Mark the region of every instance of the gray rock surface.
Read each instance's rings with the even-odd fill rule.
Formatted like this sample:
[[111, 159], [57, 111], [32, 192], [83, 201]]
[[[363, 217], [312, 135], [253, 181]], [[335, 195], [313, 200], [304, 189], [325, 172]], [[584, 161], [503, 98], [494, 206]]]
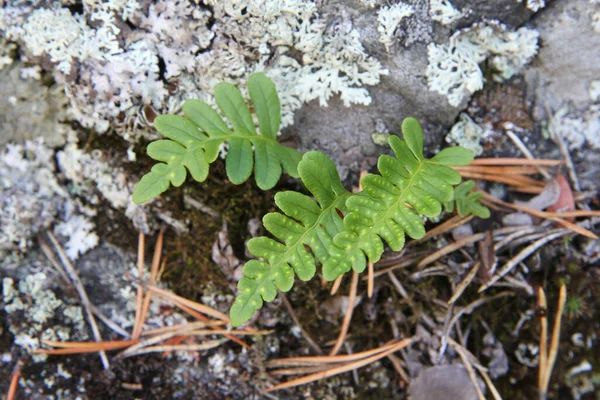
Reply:
[[541, 43], [539, 53], [531, 67], [527, 69], [526, 78], [530, 92], [534, 95], [536, 102], [535, 114], [538, 118], [545, 116], [544, 105], [548, 105], [552, 110], [556, 110], [569, 101], [579, 110], [586, 108], [592, 103], [589, 94], [589, 88], [592, 81], [600, 79], [600, 32], [593, 31], [592, 18], [594, 7], [588, 0], [570, 0], [553, 2], [533, 19], [533, 24], [540, 33]]
[[[392, 133], [400, 133], [401, 122], [405, 117], [414, 116], [424, 125], [426, 150], [432, 151], [442, 143], [443, 137], [458, 116], [460, 109], [450, 105], [446, 97], [428, 89], [425, 71], [428, 64], [427, 45], [432, 39], [438, 43], [445, 43], [456, 30], [432, 21], [428, 14], [429, 2], [411, 1], [415, 9], [415, 14], [402, 22], [395, 34], [398, 41], [387, 53], [379, 40], [377, 29], [377, 9], [371, 9], [356, 1], [326, 2], [321, 5], [321, 12], [326, 15], [330, 23], [343, 19], [361, 32], [361, 40], [367, 52], [377, 58], [389, 72], [389, 76], [384, 76], [379, 84], [368, 89], [373, 100], [369, 107], [361, 106], [345, 107], [340, 101], [332, 100], [327, 107], [320, 107], [316, 101], [305, 105], [296, 113], [294, 125], [289, 130], [297, 136], [302, 148], [323, 150], [337, 163], [343, 179], [348, 171], [356, 171], [374, 165], [376, 158], [385, 148], [375, 146], [370, 136], [383, 126]], [[513, 27], [520, 26], [533, 15], [524, 5], [513, 0], [498, 1], [452, 2], [459, 10], [471, 9], [467, 16], [454, 24], [462, 28], [486, 20], [497, 20]]]

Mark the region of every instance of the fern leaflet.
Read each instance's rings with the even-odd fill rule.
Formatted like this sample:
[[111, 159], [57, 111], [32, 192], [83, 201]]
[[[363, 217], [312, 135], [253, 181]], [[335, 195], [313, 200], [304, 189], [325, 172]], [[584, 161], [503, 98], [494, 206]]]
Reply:
[[442, 204], [453, 200], [454, 196], [453, 185], [460, 184], [461, 176], [448, 166], [468, 165], [473, 160], [473, 155], [470, 151], [460, 147], [455, 147], [444, 149], [430, 160], [423, 157], [423, 133], [420, 125], [415, 118], [407, 118], [402, 122], [403, 141], [396, 136], [391, 136], [389, 140], [396, 157], [381, 155], [378, 161], [378, 169], [381, 175], [367, 174], [361, 181], [363, 192], [351, 196], [346, 203], [349, 213], [344, 219], [345, 230], [334, 236], [334, 247], [330, 249], [331, 257], [323, 264], [323, 274], [326, 280], [332, 280], [351, 269], [360, 272], [364, 271], [367, 261], [378, 262], [384, 249], [383, 240], [387, 242], [392, 250], [399, 251], [404, 245], [406, 234], [414, 239], [422, 238], [426, 232], [419, 214], [429, 217], [437, 217], [442, 212]]
[[219, 83], [215, 88], [215, 99], [219, 108], [231, 124], [232, 131], [218, 113], [205, 102], [198, 100], [189, 100], [183, 106], [185, 117], [173, 115], [161, 115], [154, 120], [155, 128], [169, 140], [160, 140], [150, 143], [147, 150], [150, 157], [161, 162], [153, 166], [150, 172], [144, 175], [133, 191], [133, 201], [139, 204], [147, 201], [159, 195], [168, 189], [170, 185], [178, 187], [185, 181], [188, 170], [194, 180], [201, 182], [207, 178], [210, 163], [214, 162], [218, 155], [221, 144], [228, 143], [229, 149], [226, 159], [226, 170], [228, 178], [235, 184], [243, 183], [251, 176], [253, 168], [257, 185], [264, 190], [272, 189], [280, 178], [282, 169], [293, 177], [298, 177], [297, 167], [302, 155], [292, 148], [279, 144], [276, 139], [281, 119], [279, 99], [273, 82], [260, 72], [250, 77], [248, 83], [250, 96], [257, 116], [260, 134], [257, 134], [251, 113], [239, 90], [229, 83]]
[[278, 289], [286, 292], [290, 290], [294, 281], [294, 272], [302, 281], [310, 280], [316, 273], [316, 261], [323, 263], [329, 260], [333, 237], [344, 229], [342, 218], [346, 211], [345, 203], [351, 194], [343, 187], [334, 163], [323, 153], [313, 151], [305, 154], [298, 166], [299, 175], [306, 188], [314, 195], [316, 202], [310, 197], [294, 191], [278, 192], [274, 200], [283, 213], [269, 213], [263, 219], [264, 226], [277, 240], [265, 237], [253, 238], [248, 243], [248, 249], [254, 255], [266, 261], [250, 260], [243, 268], [245, 277], [241, 279], [238, 285], [240, 292], [231, 309], [230, 314], [232, 324], [237, 327], [250, 319], [254, 312], [262, 307], [263, 301], [272, 301], [275, 297]]
[[490, 212], [488, 208], [482, 205], [479, 201], [483, 196], [482, 192], [472, 191], [475, 186], [475, 182], [470, 180], [462, 183], [455, 188], [454, 200], [445, 204], [445, 208], [449, 212], [453, 211], [454, 203], [456, 203], [457, 212], [461, 216], [465, 216], [471, 214], [484, 219], [490, 217]]

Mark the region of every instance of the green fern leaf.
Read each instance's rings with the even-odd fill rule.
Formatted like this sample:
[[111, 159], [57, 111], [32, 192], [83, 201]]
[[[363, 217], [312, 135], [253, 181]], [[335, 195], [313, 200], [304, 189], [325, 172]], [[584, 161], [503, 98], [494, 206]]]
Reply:
[[230, 313], [232, 324], [237, 327], [247, 321], [257, 309], [262, 308], [263, 301], [271, 301], [276, 290], [289, 291], [293, 285], [294, 273], [302, 280], [310, 280], [316, 272], [316, 260], [324, 264], [330, 256], [329, 249], [333, 247], [333, 237], [344, 229], [342, 218], [346, 211], [345, 203], [351, 194], [342, 185], [334, 163], [323, 153], [313, 151], [305, 154], [298, 165], [298, 172], [303, 183], [314, 196], [316, 201], [306, 195], [291, 191], [276, 193], [275, 202], [283, 213], [269, 213], [263, 219], [264, 226], [276, 239], [264, 237], [254, 238], [248, 242], [248, 249], [255, 256], [266, 261], [250, 261], [243, 268], [244, 276], [238, 285], [241, 293], [236, 299]]
[[268, 190], [275, 186], [281, 175], [282, 169], [291, 176], [298, 177], [297, 167], [302, 155], [294, 149], [282, 145], [276, 142], [281, 120], [280, 103], [274, 85], [263, 73], [252, 75], [249, 79], [249, 90], [259, 124], [260, 135], [256, 131], [252, 115], [239, 90], [229, 83], [220, 83], [215, 88], [215, 99], [219, 108], [228, 120], [233, 129], [229, 128], [218, 112], [200, 100], [189, 100], [183, 106], [185, 117], [170, 115], [161, 115], [154, 120], [155, 128], [170, 140], [161, 140], [151, 143], [148, 147], [149, 156], [162, 163], [143, 177], [134, 190], [133, 201], [139, 203], [147, 201], [167, 190], [170, 185], [179, 186], [184, 182], [188, 171], [194, 180], [201, 182], [207, 178], [210, 163], [214, 162], [218, 156], [222, 143], [229, 143], [229, 151], [226, 158], [226, 171], [231, 183], [240, 184], [246, 181], [254, 171], [257, 184], [262, 190]]
[[456, 204], [457, 211], [460, 216], [464, 216], [471, 214], [485, 219], [490, 217], [490, 212], [488, 208], [482, 205], [479, 201], [483, 196], [483, 193], [475, 191], [473, 193], [472, 190], [475, 186], [475, 182], [471, 181], [465, 181], [456, 187], [455, 190], [454, 201], [446, 203], [446, 209], [451, 212], [453, 209], [455, 202]]
[[423, 134], [420, 124], [413, 117], [403, 120], [402, 129], [405, 141], [391, 135], [389, 142], [396, 157], [384, 155], [378, 159], [378, 169], [381, 175], [367, 174], [361, 181], [363, 192], [352, 196], [345, 202], [350, 213], [343, 219], [345, 230], [334, 237], [335, 248], [330, 251], [332, 255], [323, 265], [323, 274], [326, 279], [332, 280], [351, 269], [361, 273], [365, 268], [367, 261], [378, 262], [384, 249], [383, 241], [387, 242], [392, 250], [397, 251], [403, 248], [406, 234], [414, 239], [423, 238], [425, 231], [419, 213], [429, 217], [436, 217], [442, 212], [442, 204], [453, 200], [454, 196], [453, 186], [460, 183], [462, 177], [447, 165], [468, 165], [473, 159], [472, 152], [457, 147], [440, 153], [438, 158], [425, 159], [423, 155]]

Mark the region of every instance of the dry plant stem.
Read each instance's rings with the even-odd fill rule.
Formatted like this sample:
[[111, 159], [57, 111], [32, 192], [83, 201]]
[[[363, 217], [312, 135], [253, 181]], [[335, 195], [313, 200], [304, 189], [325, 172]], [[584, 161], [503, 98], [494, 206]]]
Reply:
[[[65, 271], [78, 292], [82, 304], [86, 312], [87, 318], [91, 328], [94, 339], [98, 342], [102, 342], [102, 338], [101, 336], [93, 314], [90, 308], [90, 302], [84, 287], [76, 271], [56, 238], [51, 231], [45, 231], [59, 255], [60, 260], [63, 264]], [[110, 364], [104, 351], [100, 351], [100, 356], [104, 369], [110, 369]]]
[[394, 368], [398, 373], [403, 381], [407, 383], [407, 384], [410, 383], [410, 379], [408, 375], [404, 370], [401, 364], [400, 360], [397, 356], [393, 354], [388, 354], [387, 357], [391, 362], [394, 367]]
[[[41, 238], [39, 242], [41, 248], [45, 255], [57, 271], [58, 271], [65, 283], [71, 286], [73, 285], [66, 272], [55, 257], [50, 248]], [[122, 336], [126, 338], [130, 337], [128, 333], [102, 313], [98, 308], [91, 304], [89, 306], [94, 315], [95, 315], [110, 328], [117, 333]]]
[[553, 370], [557, 355], [559, 346], [561, 322], [567, 295], [566, 292], [566, 286], [562, 284], [559, 291], [559, 295], [558, 306], [553, 329], [549, 352], [548, 354], [546, 367], [544, 368], [543, 387], [543, 394], [547, 393], [548, 388], [552, 371]]
[[448, 254], [465, 246], [466, 245], [477, 242], [485, 237], [485, 233], [479, 233], [464, 238], [457, 241], [431, 254], [420, 261], [417, 266], [418, 270], [422, 270], [426, 266], [437, 260], [443, 256]]
[[315, 352], [320, 355], [323, 354], [323, 351], [307, 332], [303, 328], [286, 296], [283, 292], [279, 291], [279, 295], [295, 325], [299, 328], [302, 334], [308, 343]]
[[508, 273], [517, 265], [547, 243], [570, 233], [569, 229], [559, 229], [551, 231], [547, 236], [536, 241], [525, 248], [514, 257], [506, 263], [505, 263], [503, 267], [498, 270], [496, 274], [489, 279], [489, 281], [482, 285], [479, 289], [479, 293], [483, 292]]
[[227, 339], [220, 339], [200, 344], [180, 345], [166, 345], [146, 347], [139, 350], [130, 354], [123, 356], [125, 358], [145, 354], [156, 352], [175, 351], [199, 351], [208, 350], [213, 348], [218, 347], [227, 341]]
[[378, 354], [397, 345], [398, 342], [394, 341], [377, 348], [361, 352], [348, 355], [326, 356], [295, 357], [272, 360], [266, 362], [266, 366], [269, 368], [280, 367], [305, 366], [312, 366], [324, 364], [338, 364], [357, 361], [373, 355]]
[[332, 296], [336, 294], [343, 280], [344, 274], [342, 274], [335, 280], [332, 286], [330, 293]]
[[521, 166], [528, 165], [551, 166], [555, 166], [560, 165], [565, 163], [561, 160], [539, 159], [515, 158], [477, 158], [471, 162], [470, 166], [485, 165], [510, 165]]
[[18, 360], [13, 370], [9, 387], [6, 397], [6, 400], [14, 400], [17, 392], [18, 387], [18, 383], [21, 375], [21, 371], [24, 364], [23, 360]]
[[432, 229], [427, 232], [423, 238], [413, 241], [409, 243], [411, 245], [428, 241], [431, 238], [448, 232], [457, 227], [465, 224], [469, 222], [475, 216], [469, 215], [465, 217], [461, 217], [460, 215], [456, 215], [439, 225]]
[[40, 238], [39, 241], [40, 246], [44, 254], [48, 259], [57, 271], [61, 276], [65, 283], [70, 284], [72, 283], [63, 267], [60, 264], [52, 252], [52, 251], [45, 241]]
[[348, 303], [346, 311], [341, 328], [341, 330], [337, 340], [329, 355], [332, 356], [336, 355], [339, 351], [346, 337], [350, 323], [352, 317], [355, 304], [356, 297], [358, 284], [358, 273], [353, 270], [352, 272], [351, 287], [350, 287]]
[[[163, 244], [163, 238], [164, 234], [162, 230], [159, 233], [155, 247], [152, 261], [150, 278], [149, 283], [152, 286], [155, 282], [158, 271]], [[151, 299], [152, 295], [150, 292], [147, 292], [144, 298], [143, 304], [141, 308], [138, 325], [137, 324], [138, 331], [134, 332], [134, 337], [139, 337], [140, 334], [146, 319], [147, 313], [150, 306]], [[139, 276], [139, 279], [143, 280], [143, 274]]]
[[280, 384], [264, 390], [264, 392], [270, 392], [276, 390], [288, 388], [308, 383], [333, 376], [356, 369], [369, 364], [397, 351], [405, 347], [411, 343], [412, 338], [408, 338], [396, 343], [386, 350], [370, 357], [354, 362], [349, 363], [345, 365], [333, 368], [304, 377]]
[[92, 353], [102, 351], [106, 351], [115, 350], [128, 347], [137, 344], [138, 340], [130, 340], [128, 341], [91, 342], [63, 342], [43, 341], [47, 345], [52, 345], [61, 348], [55, 349], [37, 349], [32, 352], [35, 354], [41, 354], [62, 355], [71, 354]]
[[394, 274], [393, 272], [389, 271], [388, 272], [388, 276], [390, 280], [395, 287], [398, 292], [403, 298], [408, 299], [409, 297], [408, 293]]
[[573, 187], [577, 192], [581, 191], [579, 180], [578, 180], [573, 162], [567, 147], [562, 137], [556, 130], [554, 126], [553, 119], [553, 113], [548, 105], [544, 104], [545, 109], [548, 120], [548, 126], [550, 133], [551, 137], [557, 144], [565, 161]]
[[486, 192], [482, 191], [484, 195], [484, 199], [481, 200], [482, 204], [487, 205], [491, 203], [499, 204], [503, 206], [525, 212], [538, 217], [552, 220], [569, 229], [584, 236], [594, 239], [599, 239], [596, 235], [590, 231], [577, 225], [564, 220], [561, 218], [591, 216], [600, 216], [600, 211], [590, 211], [582, 210], [567, 212], [555, 213], [540, 211], [524, 206], [508, 203], [501, 200], [497, 199]]
[[481, 173], [465, 171], [461, 171], [460, 173], [463, 178], [477, 179], [490, 181], [502, 183], [510, 185], [517, 187], [544, 187], [545, 184], [542, 182], [526, 176], [522, 175], [506, 175], [485, 173]]
[[126, 383], [124, 382], [120, 384], [123, 389], [130, 390], [134, 391], [143, 390], [143, 388], [142, 384], [130, 383]]
[[186, 306], [194, 310], [204, 314], [208, 315], [225, 322], [229, 322], [229, 317], [225, 314], [218, 311], [208, 306], [188, 300], [169, 291], [158, 287], [153, 285], [147, 285], [147, 289], [153, 293], [159, 296], [172, 301], [176, 306], [182, 305]]
[[[143, 295], [143, 289], [142, 285], [138, 285], [137, 288], [136, 311], [135, 315], [134, 326], [132, 332], [132, 338], [137, 339], [139, 338], [142, 330], [142, 324]], [[145, 247], [145, 237], [144, 233], [140, 232], [138, 240], [138, 251], [137, 255], [138, 261], [138, 278], [143, 281], [144, 275]]]
[[[400, 263], [395, 264], [383, 269], [375, 272], [374, 275], [375, 278], [379, 277], [379, 276], [387, 274], [387, 273], [395, 270], [398, 269], [407, 267], [415, 263], [417, 259], [416, 257], [408, 257], [400, 262]], [[363, 277], [362, 280], [366, 280], [366, 277]]]
[[373, 263], [370, 261], [368, 261], [368, 265], [367, 270], [368, 270], [367, 281], [367, 295], [370, 299], [371, 298], [373, 294], [374, 278], [374, 272]]
[[[451, 338], [447, 338], [449, 343], [455, 350], [459, 355], [465, 366], [468, 370], [467, 364], [477, 369], [484, 379], [492, 395], [495, 400], [502, 400], [502, 398], [497, 390], [493, 384], [486, 371], [482, 366], [478, 364], [475, 357], [468, 350]], [[477, 389], [478, 387], [476, 380], [474, 383]]]
[[461, 296], [465, 289], [466, 289], [476, 276], [480, 266], [480, 262], [476, 262], [473, 266], [469, 271], [462, 281], [461, 280], [456, 287], [453, 295], [448, 302], [449, 305], [455, 303], [457, 299]]
[[298, 375], [309, 374], [322, 371], [332, 367], [329, 365], [317, 365], [313, 366], [290, 368], [284, 368], [269, 372], [270, 375], [277, 376], [283, 376]]
[[538, 291], [537, 305], [541, 312], [540, 322], [541, 326], [540, 339], [539, 352], [540, 354], [538, 376], [538, 388], [541, 395], [545, 396], [546, 391], [544, 387], [545, 375], [545, 370], [547, 366], [547, 303], [545, 294], [543, 288], [539, 286]]
[[90, 308], [93, 313], [107, 326], [115, 332], [121, 336], [127, 339], [131, 338], [130, 334], [114, 322], [101, 312], [102, 311], [92, 304], [90, 304]]
[[[354, 369], [350, 372], [352, 372], [353, 379], [356, 386], [360, 385], [359, 384], [359, 379], [357, 369]], [[352, 349], [349, 343], [345, 341], [344, 345], [347, 354], [352, 354]]]
[[531, 175], [539, 173], [538, 167], [534, 166], [508, 166], [498, 165], [494, 166], [474, 165], [469, 165], [467, 166], [451, 167], [458, 172], [466, 171], [467, 172], [490, 173], [500, 175]]
[[[530, 152], [523, 142], [522, 142], [518, 136], [509, 130], [504, 131], [514, 143], [525, 156], [529, 159], [535, 159], [535, 158]], [[545, 179], [549, 180], [553, 177], [546, 171], [541, 168], [539, 168], [539, 172], [543, 175]]]
[[199, 321], [190, 323], [164, 327], [151, 330], [143, 331], [141, 336], [146, 336], [157, 335], [170, 332], [179, 332], [205, 328], [208, 327], [213, 327], [225, 325], [223, 321], [211, 321], [209, 322]]
[[475, 372], [470, 362], [465, 354], [457, 348], [459, 346], [454, 346], [458, 353], [468, 373], [470, 379], [476, 391], [479, 400], [486, 400], [480, 388], [476, 377]]

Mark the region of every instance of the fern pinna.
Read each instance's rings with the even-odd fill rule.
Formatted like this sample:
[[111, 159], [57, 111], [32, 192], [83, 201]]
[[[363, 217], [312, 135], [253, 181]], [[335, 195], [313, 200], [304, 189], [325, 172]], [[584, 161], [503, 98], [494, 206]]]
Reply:
[[228, 143], [228, 151], [226, 159], [226, 173], [232, 183], [237, 184], [245, 182], [254, 171], [257, 184], [263, 190], [271, 189], [279, 179], [283, 168], [290, 176], [298, 177], [297, 166], [302, 156], [296, 150], [279, 144], [277, 138], [281, 119], [279, 99], [273, 82], [261, 73], [255, 73], [248, 79], [248, 88], [258, 122], [260, 135], [256, 131], [252, 115], [239, 90], [229, 83], [219, 83], [215, 88], [215, 99], [218, 106], [232, 126], [232, 131], [218, 113], [205, 102], [198, 100], [189, 100], [184, 103], [183, 110], [186, 117], [174, 115], [162, 115], [157, 117], [154, 122], [156, 129], [169, 139], [155, 141], [149, 144], [147, 149], [149, 157], [162, 162], [154, 165], [135, 187], [133, 197], [135, 203], [143, 203], [159, 195], [168, 189], [171, 184], [177, 187], [184, 183], [188, 170], [194, 180], [201, 182], [207, 178], [210, 163], [214, 162], [223, 143]]
[[[262, 307], [263, 301], [273, 301], [278, 290], [289, 291], [293, 284], [293, 271], [304, 281], [315, 275], [315, 258], [323, 265], [323, 277], [331, 281], [351, 269], [360, 272], [364, 271], [367, 261], [377, 262], [384, 250], [383, 239], [387, 242], [391, 249], [397, 251], [403, 247], [406, 235], [416, 239], [423, 237], [425, 232], [420, 215], [434, 218], [442, 212], [442, 204], [451, 202], [454, 198], [453, 187], [461, 182], [461, 176], [449, 166], [469, 165], [474, 155], [467, 149], [456, 147], [444, 149], [430, 160], [423, 157], [423, 132], [416, 118], [406, 118], [402, 125], [404, 140], [392, 135], [389, 140], [396, 157], [382, 155], [377, 163], [380, 175], [370, 174], [361, 179], [363, 192], [351, 194], [343, 188], [333, 163], [323, 153], [313, 152], [305, 154], [298, 166], [301, 180], [317, 200], [318, 205], [307, 196], [294, 192], [284, 192], [276, 195], [276, 204], [286, 215], [279, 213], [269, 213], [263, 219], [265, 228], [280, 241], [264, 237], [252, 239], [248, 244], [250, 252], [266, 261], [251, 260], [245, 265], [243, 271], [245, 276], [238, 284], [240, 293], [230, 311], [232, 324], [237, 327], [250, 319], [254, 312]], [[312, 254], [307, 251], [305, 245], [311, 250]]]

